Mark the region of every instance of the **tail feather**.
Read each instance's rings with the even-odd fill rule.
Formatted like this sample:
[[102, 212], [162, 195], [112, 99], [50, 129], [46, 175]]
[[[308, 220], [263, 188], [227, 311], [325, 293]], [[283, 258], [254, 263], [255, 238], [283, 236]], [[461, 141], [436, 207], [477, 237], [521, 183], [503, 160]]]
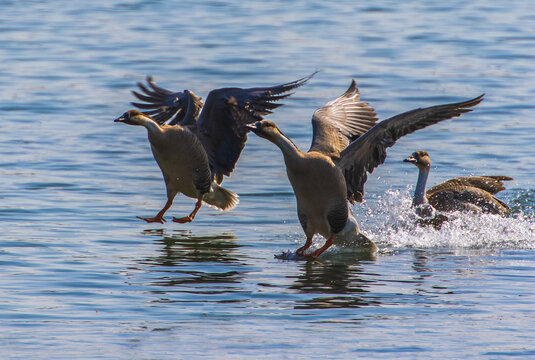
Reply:
[[221, 210], [230, 210], [236, 207], [239, 202], [238, 195], [233, 192], [222, 187], [218, 185], [214, 182], [212, 185], [212, 190], [208, 193], [203, 196], [203, 201], [209, 205], [217, 208]]

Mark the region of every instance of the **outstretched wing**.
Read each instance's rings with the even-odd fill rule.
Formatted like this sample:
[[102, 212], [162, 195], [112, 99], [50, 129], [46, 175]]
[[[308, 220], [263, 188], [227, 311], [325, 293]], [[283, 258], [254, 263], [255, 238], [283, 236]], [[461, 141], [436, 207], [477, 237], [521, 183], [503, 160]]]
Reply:
[[312, 119], [313, 131], [313, 138], [311, 147], [309, 151], [318, 151], [323, 153], [332, 157], [338, 157], [341, 151], [347, 147], [350, 143], [373, 127], [378, 120], [373, 108], [366, 102], [360, 101], [360, 94], [353, 79], [349, 88], [345, 93], [315, 111]]
[[430, 195], [448, 188], [456, 188], [468, 186], [478, 188], [487, 192], [493, 195], [505, 189], [503, 181], [511, 181], [515, 179], [507, 176], [469, 176], [467, 177], [457, 177], [446, 181], [431, 188], [427, 192], [427, 194]]
[[339, 165], [344, 173], [347, 185], [347, 194], [350, 201], [362, 201], [364, 183], [367, 179], [367, 172], [372, 173], [374, 169], [385, 161], [387, 148], [393, 146], [397, 140], [403, 136], [441, 121], [455, 117], [472, 110], [470, 108], [482, 102], [483, 95], [468, 101], [457, 103], [441, 105], [417, 109], [394, 116], [377, 124], [366, 133], [353, 142], [341, 153]]
[[211, 91], [208, 96], [197, 123], [197, 134], [207, 152], [212, 170], [219, 184], [223, 180], [224, 175], [228, 176], [233, 170], [247, 139], [247, 129], [243, 126], [261, 120], [263, 116], [269, 114], [276, 108], [282, 105], [275, 102], [291, 95], [290, 91], [299, 87], [306, 83], [315, 73], [306, 77], [289, 83], [272, 87], [262, 87], [245, 89], [237, 88], [224, 88]]
[[147, 76], [146, 80], [148, 87], [138, 81], [137, 85], [143, 94], [133, 91], [133, 95], [143, 102], [132, 102], [133, 105], [140, 109], [143, 109], [145, 114], [150, 116], [161, 125], [169, 121], [169, 125], [174, 125], [179, 123], [182, 125], [190, 125], [195, 124], [203, 105], [202, 99], [189, 90], [182, 92], [175, 92], [162, 88], [155, 84], [151, 76]]

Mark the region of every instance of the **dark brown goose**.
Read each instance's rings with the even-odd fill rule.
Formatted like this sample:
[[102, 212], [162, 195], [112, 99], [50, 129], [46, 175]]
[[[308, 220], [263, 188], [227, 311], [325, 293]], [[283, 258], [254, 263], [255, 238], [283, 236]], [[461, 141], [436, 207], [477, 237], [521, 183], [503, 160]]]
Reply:
[[[377, 120], [374, 109], [361, 100], [354, 81], [345, 93], [316, 111], [312, 119], [313, 127], [313, 136], [312, 145], [308, 152], [303, 152], [270, 121], [261, 121], [246, 126], [254, 133], [270, 141], [279, 147], [283, 154], [288, 176], [296, 197], [298, 218], [306, 235], [306, 244], [295, 251], [299, 255], [316, 258], [334, 243], [350, 241], [361, 246], [362, 250], [374, 253], [378, 247], [361, 232], [347, 202], [362, 201], [363, 187], [369, 173], [385, 161], [387, 148], [392, 146], [400, 137], [430, 125], [465, 113], [482, 100], [482, 96], [465, 102], [435, 106], [409, 111], [375, 124]], [[304, 255], [304, 252], [312, 245], [312, 237], [318, 233], [326, 239], [325, 244], [314, 252]]]
[[133, 104], [141, 108], [152, 109], [146, 113], [135, 110], [128, 111], [114, 121], [133, 125], [143, 126], [147, 129], [153, 155], [162, 172], [167, 191], [167, 202], [155, 217], [137, 217], [148, 222], [165, 222], [163, 216], [170, 207], [176, 195], [180, 193], [197, 200], [194, 210], [187, 216], [180, 218], [173, 218], [173, 221], [181, 223], [191, 222], [204, 202], [221, 210], [230, 210], [238, 204], [238, 195], [220, 186], [224, 176], [229, 176], [233, 170], [247, 139], [245, 125], [257, 121], [282, 104], [273, 103], [290, 95], [290, 91], [301, 86], [309, 80], [312, 75], [296, 81], [272, 87], [262, 87], [246, 89], [236, 88], [224, 88], [211, 91], [204, 105], [199, 97], [187, 90], [181, 93], [174, 93], [156, 86], [149, 77], [148, 82], [151, 89], [139, 84], [145, 95], [135, 93], [137, 97], [146, 102]]
[[431, 162], [430, 158], [427, 152], [420, 149], [404, 160], [413, 164], [419, 168], [419, 174], [413, 198], [413, 206], [418, 209], [418, 214], [428, 219], [432, 219], [428, 222], [439, 228], [443, 221], [447, 220], [447, 216], [435, 216], [433, 209], [425, 209], [427, 204], [436, 210], [444, 212], [462, 211], [481, 212], [504, 215], [510, 212], [509, 207], [501, 200], [493, 196], [495, 194], [505, 189], [503, 181], [510, 181], [514, 179], [507, 176], [480, 176], [458, 177], [448, 180], [427, 190], [427, 182], [429, 174]]

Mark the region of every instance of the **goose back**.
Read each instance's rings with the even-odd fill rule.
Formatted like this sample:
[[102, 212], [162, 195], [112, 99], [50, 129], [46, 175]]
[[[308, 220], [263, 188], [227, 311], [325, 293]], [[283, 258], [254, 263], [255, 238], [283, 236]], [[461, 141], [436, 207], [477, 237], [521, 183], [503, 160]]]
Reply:
[[473, 187], [481, 189], [493, 195], [505, 189], [503, 181], [511, 181], [515, 179], [507, 176], [469, 176], [467, 177], [457, 177], [446, 181], [431, 188], [427, 192], [428, 196], [440, 191], [448, 188], [452, 188]]
[[507, 204], [493, 196], [495, 194], [505, 189], [502, 181], [509, 181], [514, 179], [506, 176], [472, 176], [470, 177], [460, 177], [454, 178], [433, 187], [427, 191], [427, 199], [431, 206], [437, 210], [442, 211], [473, 211], [477, 212], [481, 211], [496, 214], [507, 214], [510, 210]]

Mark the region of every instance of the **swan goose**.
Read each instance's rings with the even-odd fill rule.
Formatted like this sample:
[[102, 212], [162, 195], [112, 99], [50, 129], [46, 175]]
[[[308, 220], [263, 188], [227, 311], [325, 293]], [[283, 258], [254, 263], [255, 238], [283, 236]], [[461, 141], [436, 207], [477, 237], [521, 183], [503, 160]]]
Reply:
[[423, 224], [429, 223], [433, 224], [436, 228], [440, 228], [443, 221], [447, 220], [447, 217], [443, 215], [435, 215], [434, 210], [445, 212], [462, 211], [481, 212], [504, 215], [509, 213], [510, 209], [503, 201], [493, 196], [495, 194], [505, 189], [504, 185], [502, 181], [510, 181], [515, 179], [507, 176], [480, 176], [458, 177], [448, 180], [429, 189], [426, 189], [431, 163], [429, 154], [423, 150], [418, 150], [403, 160], [413, 164], [420, 170], [413, 198], [413, 205], [417, 210], [417, 214], [427, 219]]
[[[316, 110], [312, 118], [313, 130], [312, 144], [308, 152], [303, 152], [270, 121], [260, 121], [245, 126], [257, 135], [274, 143], [282, 152], [288, 176], [296, 197], [298, 217], [306, 236], [306, 243], [295, 251], [297, 255], [315, 259], [333, 244], [349, 239], [364, 251], [372, 253], [377, 251], [377, 246], [360, 231], [348, 203], [361, 202], [367, 175], [386, 160], [386, 148], [392, 146], [401, 137], [422, 128], [465, 113], [482, 100], [483, 95], [468, 101], [416, 109], [390, 118], [376, 124], [377, 120], [374, 110], [368, 103], [360, 101], [360, 94], [353, 79], [348, 90], [342, 95]], [[304, 254], [312, 243], [312, 237], [318, 233], [326, 239], [325, 245], [312, 252]]]
[[184, 223], [193, 221], [203, 202], [222, 210], [230, 210], [238, 204], [238, 195], [220, 186], [224, 176], [229, 176], [233, 170], [247, 139], [247, 131], [243, 125], [257, 121], [282, 104], [273, 103], [290, 95], [290, 91], [304, 85], [314, 74], [298, 80], [277, 86], [244, 89], [238, 88], [225, 88], [213, 90], [208, 95], [205, 103], [191, 91], [175, 93], [157, 86], [150, 77], [147, 79], [150, 89], [142, 84], [137, 84], [145, 94], [133, 93], [145, 103], [132, 103], [140, 108], [149, 110], [145, 113], [135, 110], [128, 111], [114, 121], [146, 127], [153, 155], [162, 172], [167, 192], [167, 201], [163, 208], [153, 217], [137, 217], [150, 223], [165, 223], [164, 214], [171, 206], [176, 195], [180, 193], [197, 200], [193, 210], [187, 217], [173, 218], [173, 222]]

